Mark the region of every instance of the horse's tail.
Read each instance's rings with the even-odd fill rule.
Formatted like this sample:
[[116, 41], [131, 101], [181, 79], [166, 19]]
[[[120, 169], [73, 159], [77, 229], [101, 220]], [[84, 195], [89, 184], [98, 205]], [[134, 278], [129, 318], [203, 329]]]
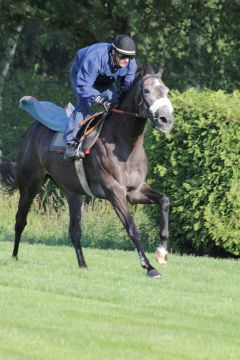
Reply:
[[10, 195], [18, 188], [17, 184], [16, 175], [16, 164], [8, 159], [1, 159], [0, 162], [0, 186], [2, 191], [9, 194]]

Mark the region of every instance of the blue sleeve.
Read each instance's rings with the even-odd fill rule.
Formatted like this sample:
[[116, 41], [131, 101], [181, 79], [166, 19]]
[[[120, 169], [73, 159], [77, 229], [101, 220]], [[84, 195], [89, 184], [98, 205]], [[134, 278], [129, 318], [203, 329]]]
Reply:
[[135, 77], [136, 72], [137, 68], [137, 65], [135, 59], [134, 59], [130, 61], [128, 73], [126, 74], [121, 83], [120, 91], [122, 92], [126, 92], [128, 90], [132, 83]]
[[77, 83], [76, 90], [79, 96], [83, 98], [87, 101], [89, 105], [93, 103], [96, 97], [96, 96], [100, 95], [100, 92], [93, 87], [94, 84], [96, 79], [99, 74], [100, 70], [100, 66], [99, 61], [96, 57], [96, 53], [94, 59], [93, 56], [87, 56], [83, 60], [79, 68], [77, 76]]

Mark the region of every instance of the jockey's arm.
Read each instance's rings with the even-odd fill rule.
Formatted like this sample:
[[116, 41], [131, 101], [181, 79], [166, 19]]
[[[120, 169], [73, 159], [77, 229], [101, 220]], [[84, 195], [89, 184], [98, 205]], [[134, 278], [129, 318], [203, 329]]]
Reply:
[[84, 98], [88, 103], [90, 105], [94, 102], [95, 98], [101, 93], [95, 88], [94, 89], [94, 84], [98, 75], [99, 75], [99, 70], [97, 65], [93, 62], [91, 58], [90, 59], [86, 58], [88, 59], [84, 59], [78, 71], [77, 78], [77, 83], [76, 90], [79, 97]]

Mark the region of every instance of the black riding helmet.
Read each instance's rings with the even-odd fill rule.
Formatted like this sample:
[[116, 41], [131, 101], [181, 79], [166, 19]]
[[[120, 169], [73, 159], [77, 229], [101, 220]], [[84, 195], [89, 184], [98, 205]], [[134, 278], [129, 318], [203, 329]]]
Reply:
[[121, 54], [122, 54], [133, 57], [136, 55], [136, 48], [135, 43], [133, 39], [127, 35], [118, 35], [113, 39], [112, 44], [112, 46], [115, 51]]

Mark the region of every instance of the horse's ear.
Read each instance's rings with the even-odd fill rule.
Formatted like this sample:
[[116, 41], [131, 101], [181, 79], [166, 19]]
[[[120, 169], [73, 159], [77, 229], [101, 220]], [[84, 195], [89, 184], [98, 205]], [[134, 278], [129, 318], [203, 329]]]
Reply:
[[152, 68], [148, 63], [144, 63], [141, 68], [141, 75], [143, 76], [147, 74], [151, 74], [152, 75], [154, 74], [154, 70]]
[[160, 67], [156, 75], [161, 78], [163, 73], [163, 69], [164, 68]]

